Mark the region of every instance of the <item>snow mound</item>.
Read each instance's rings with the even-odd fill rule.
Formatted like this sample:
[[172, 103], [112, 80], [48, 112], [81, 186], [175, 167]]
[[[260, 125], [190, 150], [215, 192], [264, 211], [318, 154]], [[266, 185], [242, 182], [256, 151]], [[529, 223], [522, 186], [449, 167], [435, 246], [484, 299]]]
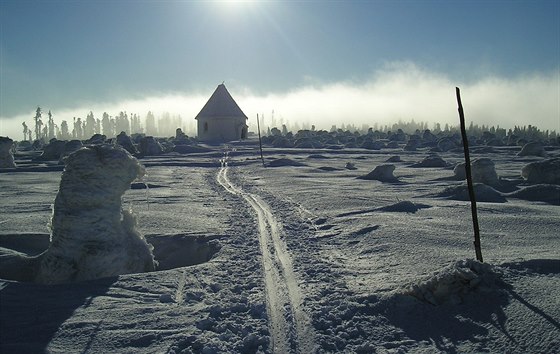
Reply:
[[54, 203], [51, 224], [51, 242], [46, 252], [40, 256], [41, 260], [38, 269], [36, 281], [41, 283], [52, 284], [94, 279], [129, 273], [136, 273], [155, 270], [155, 264], [152, 247], [136, 229], [136, 219], [131, 212], [122, 210], [122, 196], [133, 180], [144, 175], [144, 169], [137, 160], [121, 147], [107, 145], [98, 145], [90, 147], [83, 148], [69, 155], [61, 179], [59, 190]]
[[439, 156], [437, 155], [430, 155], [426, 157], [425, 157], [421, 162], [411, 165], [411, 167], [425, 167], [430, 168], [443, 167], [447, 167], [448, 163]]
[[328, 159], [330, 158], [326, 156], [321, 154], [312, 154], [307, 157], [309, 159]]
[[419, 210], [425, 208], [429, 208], [432, 206], [428, 205], [419, 203], [415, 203], [408, 201], [401, 201], [401, 202], [383, 207], [378, 208], [377, 210], [387, 212], [398, 212], [415, 213]]
[[[500, 181], [496, 172], [494, 163], [491, 159], [487, 158], [478, 158], [473, 161], [471, 165], [471, 172], [472, 178], [474, 183], [481, 183], [492, 186], [500, 186]], [[465, 162], [461, 162], [456, 165], [453, 170], [455, 178], [459, 180], [466, 180], [466, 175]]]
[[306, 165], [300, 162], [295, 161], [291, 159], [285, 158], [278, 158], [280, 159], [275, 159], [271, 161], [266, 165], [269, 167], [278, 167], [293, 166], [297, 167], [306, 166]]
[[209, 148], [201, 146], [192, 145], [180, 144], [182, 145], [178, 145], [174, 146], [173, 151], [181, 154], [202, 153], [212, 152], [213, 150]]
[[523, 146], [521, 150], [517, 155], [518, 156], [539, 156], [543, 157], [547, 155], [546, 151], [544, 150], [544, 146], [539, 142], [529, 142]]
[[[498, 191], [491, 187], [484, 184], [478, 183], [474, 184], [475, 197], [477, 202], [503, 203], [507, 201], [505, 197]], [[469, 201], [470, 199], [468, 191], [468, 188], [465, 184], [460, 186], [455, 186], [446, 188], [445, 190], [439, 193], [434, 195], [438, 197], [443, 197], [448, 199], [464, 201]]]
[[521, 174], [524, 179], [529, 183], [542, 184], [560, 184], [560, 158], [554, 158], [542, 161], [530, 163], [522, 168]]
[[366, 175], [358, 177], [358, 179], [371, 180], [377, 180], [383, 182], [387, 182], [391, 183], [398, 182], [400, 181], [392, 174], [395, 169], [395, 166], [391, 164], [383, 164], [378, 166], [372, 171]]
[[59, 160], [64, 152], [66, 141], [60, 140], [54, 138], [50, 140], [49, 144], [44, 147], [42, 154], [38, 158], [38, 160], [46, 161], [51, 160]]
[[393, 156], [387, 159], [385, 162], [400, 162], [402, 161], [400, 156], [398, 155], [394, 155], [396, 156]]
[[339, 171], [342, 169], [330, 166], [322, 166], [317, 168], [319, 169], [319, 170], [328, 172]]
[[509, 197], [531, 201], [538, 201], [543, 202], [554, 205], [560, 205], [560, 186], [556, 185], [546, 184], [538, 184], [526, 187], [516, 191], [505, 194], [508, 198]]
[[16, 167], [14, 161], [12, 150], [14, 144], [13, 140], [8, 137], [0, 137], [0, 168], [12, 168]]
[[129, 153], [134, 154], [138, 153], [138, 151], [134, 145], [131, 138], [123, 131], [122, 132], [118, 134], [116, 138], [117, 144], [121, 146], [129, 152]]
[[211, 236], [193, 236], [186, 234], [178, 234], [174, 235], [152, 235], [147, 237], [149, 241], [154, 247], [153, 254], [158, 263], [156, 270], [160, 271], [201, 264], [210, 261], [221, 248], [220, 242]]
[[422, 301], [427, 302], [433, 305], [440, 305], [446, 303], [458, 304], [463, 302], [465, 298], [468, 294], [478, 290], [489, 291], [499, 289], [499, 282], [500, 275], [493, 266], [470, 259], [465, 260], [461, 260], [442, 269], [434, 273], [427, 278], [415, 284], [411, 284], [404, 287], [402, 291], [403, 294], [412, 296]]
[[150, 136], [146, 136], [141, 139], [140, 142], [139, 146], [140, 154], [144, 156], [148, 156], [161, 155], [164, 151], [163, 147], [162, 146], [154, 137]]

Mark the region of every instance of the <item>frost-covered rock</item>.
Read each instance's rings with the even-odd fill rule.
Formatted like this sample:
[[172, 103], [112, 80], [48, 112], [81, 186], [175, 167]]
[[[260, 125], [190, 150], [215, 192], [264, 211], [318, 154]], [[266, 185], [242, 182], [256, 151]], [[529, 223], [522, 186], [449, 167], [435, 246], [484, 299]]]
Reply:
[[530, 163], [522, 168], [521, 175], [528, 183], [541, 184], [560, 184], [560, 158], [555, 158], [542, 161]]
[[524, 145], [523, 146], [521, 150], [517, 155], [518, 156], [539, 156], [543, 157], [547, 156], [547, 154], [542, 143], [538, 142], [529, 142]]
[[155, 262], [152, 252], [153, 248], [136, 229], [136, 221], [131, 212], [122, 209], [122, 196], [130, 187], [131, 182], [144, 174], [144, 169], [135, 158], [122, 148], [108, 145], [98, 145], [81, 149], [68, 156], [54, 205], [51, 223], [51, 242], [47, 251], [42, 254], [36, 279], [40, 283], [53, 284], [93, 279], [123, 274], [150, 271], [155, 270]]
[[493, 266], [470, 259], [462, 260], [448, 266], [417, 283], [406, 286], [402, 291], [405, 295], [409, 295], [433, 305], [438, 305], [449, 302], [455, 304], [462, 303], [465, 298], [468, 294], [478, 290], [490, 290], [498, 288], [499, 274]]
[[15, 166], [12, 149], [14, 144], [13, 140], [8, 137], [0, 137], [0, 168], [14, 168]]
[[373, 180], [377, 180], [383, 182], [388, 182], [392, 183], [395, 182], [399, 182], [398, 178], [393, 175], [393, 171], [395, 170], [395, 166], [391, 164], [381, 164], [383, 165], [376, 166], [375, 169], [366, 175], [358, 177], [358, 179]]

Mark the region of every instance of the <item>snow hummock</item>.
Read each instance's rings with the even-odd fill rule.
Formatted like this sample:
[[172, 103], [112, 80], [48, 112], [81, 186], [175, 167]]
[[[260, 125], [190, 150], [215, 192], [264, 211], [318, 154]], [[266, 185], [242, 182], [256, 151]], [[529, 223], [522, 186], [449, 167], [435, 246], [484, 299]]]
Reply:
[[376, 168], [366, 175], [357, 177], [358, 179], [371, 180], [377, 180], [383, 182], [387, 182], [392, 183], [399, 182], [398, 178], [393, 175], [393, 171], [395, 170], [395, 165], [391, 164], [383, 164], [375, 167]]
[[540, 184], [560, 184], [560, 158], [554, 158], [536, 162], [530, 163], [523, 167], [521, 173], [522, 177], [529, 183]]
[[412, 165], [411, 167], [429, 167], [427, 168], [436, 167], [446, 167], [449, 165], [448, 164], [444, 159], [439, 156], [434, 154], [435, 155], [429, 155], [425, 157], [422, 161]]
[[[503, 203], [507, 201], [505, 197], [500, 192], [489, 186], [481, 183], [475, 183], [473, 186], [475, 197], [477, 202]], [[448, 199], [465, 201], [469, 201], [470, 199], [467, 185], [460, 185], [458, 186], [453, 186], [445, 188], [442, 192], [436, 194], [433, 196], [439, 197], [443, 197]]]
[[529, 142], [523, 146], [521, 150], [517, 155], [518, 156], [539, 156], [543, 157], [547, 156], [547, 154], [542, 143], [540, 142]]
[[479, 289], [490, 290], [499, 286], [498, 283], [499, 275], [493, 266], [470, 259], [458, 261], [434, 273], [427, 278], [417, 283], [406, 286], [401, 293], [406, 295], [410, 295], [422, 301], [428, 302], [433, 305], [439, 305], [448, 302], [456, 304], [462, 303], [464, 298], [470, 293]]
[[150, 271], [155, 270], [155, 264], [152, 247], [136, 229], [136, 217], [129, 211], [123, 210], [121, 198], [133, 180], [144, 175], [144, 169], [137, 160], [121, 147], [102, 145], [83, 148], [68, 156], [54, 205], [51, 223], [51, 242], [47, 251], [42, 254], [36, 281], [42, 283], [52, 284], [94, 279], [122, 274]]
[[282, 167], [291, 166], [296, 167], [305, 166], [305, 164], [288, 158], [279, 158], [271, 161], [267, 163], [268, 168], [269, 167]]

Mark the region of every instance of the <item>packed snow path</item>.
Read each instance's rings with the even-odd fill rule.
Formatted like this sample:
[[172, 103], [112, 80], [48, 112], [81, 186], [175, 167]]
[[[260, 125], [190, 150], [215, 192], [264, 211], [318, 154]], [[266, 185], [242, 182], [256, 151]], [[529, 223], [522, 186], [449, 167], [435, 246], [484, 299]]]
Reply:
[[281, 227], [276, 221], [268, 204], [257, 195], [246, 192], [232, 183], [227, 177], [228, 167], [225, 163], [217, 173], [217, 180], [228, 192], [242, 197], [255, 211], [257, 215], [259, 228], [259, 241], [261, 249], [265, 278], [265, 287], [269, 317], [269, 324], [271, 335], [271, 345], [274, 353], [287, 353], [291, 352], [308, 353], [314, 352], [314, 345], [313, 332], [309, 318], [303, 309], [302, 296], [293, 270], [291, 258], [281, 237]]

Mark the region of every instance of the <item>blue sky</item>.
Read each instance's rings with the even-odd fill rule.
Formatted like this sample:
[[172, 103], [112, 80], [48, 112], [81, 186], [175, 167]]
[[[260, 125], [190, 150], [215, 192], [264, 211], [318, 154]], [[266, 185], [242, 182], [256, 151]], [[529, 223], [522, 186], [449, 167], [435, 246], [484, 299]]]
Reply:
[[[544, 90], [557, 87], [560, 62], [560, 1], [196, 1], [56, 1], [0, 0], [0, 136], [9, 122], [33, 111], [37, 105], [58, 112], [82, 108], [84, 117], [90, 109], [117, 108], [127, 102], [166, 97], [208, 97], [222, 80], [245, 111], [285, 110], [290, 119], [314, 119], [296, 115], [287, 107], [268, 107], [291, 103], [285, 97], [315, 89], [319, 94], [341, 85], [350, 90], [365, 90], [373, 85], [379, 91], [387, 82], [405, 74], [414, 85], [418, 79], [436, 84], [440, 81], [451, 86], [460, 84], [478, 88], [483, 83], [500, 81], [505, 85], [523, 87], [523, 80], [542, 81]], [[553, 101], [547, 122], [554, 130], [554, 114], [559, 112]], [[238, 96], [256, 106], [244, 108]], [[316, 95], [312, 105], [321, 106], [321, 95]], [[407, 106], [407, 94], [403, 94], [402, 106]], [[394, 114], [400, 118], [408, 118], [408, 113]], [[271, 102], [271, 96], [285, 99]]]

